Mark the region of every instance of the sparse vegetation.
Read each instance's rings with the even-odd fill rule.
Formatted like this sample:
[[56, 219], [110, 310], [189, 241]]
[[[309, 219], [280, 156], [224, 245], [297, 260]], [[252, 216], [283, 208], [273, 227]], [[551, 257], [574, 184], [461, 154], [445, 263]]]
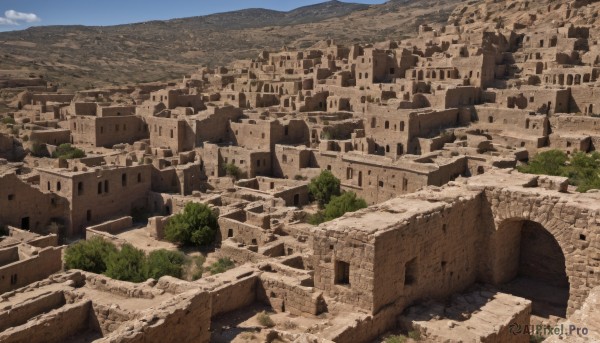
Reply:
[[206, 246], [212, 244], [215, 238], [218, 227], [217, 218], [208, 205], [190, 202], [185, 207], [182, 213], [174, 215], [169, 221], [165, 228], [165, 238], [170, 241], [185, 245]]
[[228, 163], [224, 165], [224, 171], [226, 175], [231, 177], [237, 180], [237, 179], [241, 178], [242, 174], [242, 173], [241, 169], [237, 166], [231, 163]]
[[49, 157], [48, 150], [47, 152], [46, 144], [37, 142], [32, 142], [31, 148], [30, 151], [32, 155], [32, 156], [40, 158], [45, 157]]
[[16, 120], [15, 122], [14, 118], [10, 117], [5, 117], [1, 119], [2, 124], [6, 124], [5, 125], [9, 124], [13, 125], [16, 124]]
[[261, 325], [268, 328], [274, 327], [275, 325], [274, 321], [272, 320], [270, 316], [266, 311], [261, 311], [257, 316], [257, 320], [259, 323]]
[[86, 156], [85, 152], [84, 151], [77, 148], [71, 146], [71, 144], [66, 143], [58, 146], [57, 149], [53, 152], [52, 156], [53, 158], [66, 159], [71, 159], [82, 158]]
[[235, 265], [233, 261], [231, 259], [227, 258], [220, 258], [218, 261], [209, 266], [208, 270], [209, 270], [212, 275], [223, 273], [228, 270], [233, 268]]
[[600, 189], [600, 152], [595, 152], [588, 154], [581, 152], [576, 152], [569, 157], [567, 154], [559, 150], [550, 150], [538, 154], [526, 165], [518, 167], [519, 172], [541, 175], [561, 176], [569, 178], [569, 183], [577, 187], [577, 191], [582, 192], [586, 192], [591, 189]]
[[293, 330], [297, 328], [298, 326], [298, 324], [290, 320], [286, 320], [283, 324], [283, 328], [287, 330]]
[[417, 330], [413, 330], [408, 332], [408, 338], [412, 339], [416, 341], [420, 341], [422, 339], [420, 331]]
[[204, 272], [204, 266], [203, 266], [206, 260], [204, 256], [201, 255], [194, 259], [195, 269], [195, 271], [192, 275], [192, 280], [197, 280], [201, 278]]
[[391, 336], [387, 336], [384, 340], [384, 343], [406, 343], [407, 341], [407, 337], [402, 335], [389, 335]]

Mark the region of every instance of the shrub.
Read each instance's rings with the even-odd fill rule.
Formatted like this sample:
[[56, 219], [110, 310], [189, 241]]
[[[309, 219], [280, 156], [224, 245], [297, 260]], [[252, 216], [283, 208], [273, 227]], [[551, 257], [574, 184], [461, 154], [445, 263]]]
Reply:
[[72, 147], [71, 144], [66, 143], [64, 144], [59, 145], [52, 155], [52, 157], [56, 158], [65, 159], [71, 159], [82, 158], [86, 156], [85, 152], [79, 149]]
[[402, 335], [390, 335], [385, 338], [384, 343], [404, 343], [407, 341], [407, 337]]
[[341, 182], [328, 170], [323, 170], [320, 175], [312, 180], [308, 186], [310, 194], [314, 200], [318, 202], [321, 207], [325, 206], [331, 199], [334, 196], [340, 195], [340, 186]]
[[257, 316], [257, 321], [258, 321], [260, 325], [270, 328], [275, 326], [275, 324], [268, 313], [265, 312], [267, 311], [261, 311]]
[[211, 265], [208, 269], [211, 273], [213, 275], [223, 273], [228, 270], [233, 268], [235, 265], [233, 261], [228, 258], [221, 258], [216, 262]]
[[183, 212], [172, 217], [165, 228], [165, 238], [170, 241], [182, 244], [188, 244], [200, 246], [210, 245], [214, 240], [218, 228], [217, 217], [207, 205], [189, 202], [185, 207]]
[[528, 165], [521, 166], [517, 169], [523, 173], [540, 174], [568, 177], [570, 185], [578, 186], [577, 191], [581, 192], [585, 192], [591, 189], [600, 189], [600, 152], [594, 152], [590, 154], [579, 152], [574, 153], [570, 158], [564, 152], [557, 150], [550, 150], [537, 155], [530, 161]]
[[134, 247], [129, 244], [124, 244], [120, 251], [109, 253], [106, 264], [106, 275], [111, 278], [123, 281], [138, 282], [142, 282], [146, 280], [147, 271], [146, 266], [146, 257], [143, 251]]
[[110, 254], [118, 251], [114, 244], [99, 237], [94, 237], [88, 240], [80, 241], [68, 247], [65, 252], [65, 269], [78, 269], [99, 274], [104, 273], [107, 268], [107, 259]]
[[192, 275], [192, 280], [197, 280], [203, 277], [204, 269], [205, 257], [201, 255], [194, 259], [195, 268], [196, 268], [193, 274]]
[[408, 333], [408, 337], [416, 341], [420, 341], [421, 339], [421, 335], [420, 331], [414, 330], [409, 332]]
[[326, 206], [324, 210], [324, 220], [329, 221], [337, 218], [343, 215], [348, 212], [353, 212], [367, 207], [367, 204], [365, 200], [361, 198], [358, 198], [354, 192], [346, 192], [339, 196], [334, 196], [331, 200]]
[[182, 267], [186, 257], [180, 252], [166, 250], [162, 249], [162, 250], [153, 251], [148, 255], [146, 268], [147, 272], [146, 279], [149, 278], [159, 279], [161, 277], [166, 275], [181, 278], [182, 274]]
[[16, 124], [16, 122], [14, 118], [10, 117], [6, 117], [2, 118], [1, 122], [4, 124], [14, 124], [12, 125]]
[[49, 157], [48, 150], [47, 152], [46, 144], [37, 142], [33, 142], [30, 150], [32, 155], [35, 157]]
[[550, 150], [538, 154], [526, 165], [518, 167], [518, 170], [524, 173], [537, 174], [543, 174], [547, 175], [556, 176], [562, 175], [562, 169], [568, 159], [567, 155], [563, 152], [559, 150]]
[[318, 211], [318, 212], [308, 217], [308, 223], [312, 224], [313, 225], [318, 225], [326, 221], [325, 220], [325, 219], [323, 211]]
[[241, 178], [242, 174], [242, 173], [241, 169], [237, 166], [231, 163], [227, 163], [226, 165], [225, 163], [224, 170], [226, 175], [234, 178], [237, 179]]
[[287, 330], [293, 330], [297, 328], [298, 326], [298, 324], [290, 320], [288, 320], [283, 323], [283, 328]]

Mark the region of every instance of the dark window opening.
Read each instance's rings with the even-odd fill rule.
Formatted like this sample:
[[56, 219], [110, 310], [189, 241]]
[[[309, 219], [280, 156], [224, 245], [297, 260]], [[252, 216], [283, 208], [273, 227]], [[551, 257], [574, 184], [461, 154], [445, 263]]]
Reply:
[[98, 194], [102, 194], [102, 182], [99, 182], [98, 185]]
[[233, 229], [229, 229], [228, 232], [228, 236], [226, 237], [231, 238], [233, 237]]
[[127, 186], [127, 176], [126, 174], [122, 174], [122, 186], [125, 187]]
[[83, 184], [84, 183], [80, 182], [78, 184], [78, 195], [82, 195], [83, 193], [84, 187], [83, 189]]
[[405, 266], [405, 279], [404, 284], [408, 286], [411, 285], [416, 284], [417, 280], [417, 263], [416, 258], [414, 258], [406, 263]]
[[21, 229], [24, 230], [29, 230], [30, 228], [30, 219], [29, 217], [25, 217], [21, 219]]
[[340, 261], [336, 261], [335, 264], [335, 284], [342, 285], [349, 285], [350, 283], [350, 264], [346, 262]]
[[15, 199], [15, 195], [13, 194], [9, 194], [8, 196], [8, 200], [11, 201]]
[[89, 223], [92, 219], [92, 212], [91, 210], [87, 210], [86, 217], [86, 218]]

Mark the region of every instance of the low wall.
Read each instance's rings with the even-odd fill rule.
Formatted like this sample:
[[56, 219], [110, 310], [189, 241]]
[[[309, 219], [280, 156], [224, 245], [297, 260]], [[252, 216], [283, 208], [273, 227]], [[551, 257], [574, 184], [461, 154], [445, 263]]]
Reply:
[[113, 243], [117, 246], [121, 246], [126, 243], [128, 243], [126, 241], [115, 236], [109, 233], [94, 230], [90, 228], [86, 228], [86, 240], [88, 240], [94, 237], [99, 237], [104, 239]]
[[400, 308], [392, 307], [383, 309], [375, 316], [365, 314], [363, 318], [355, 320], [354, 324], [346, 327], [342, 330], [328, 335], [331, 340], [340, 343], [363, 343], [371, 342], [376, 338], [382, 335], [391, 329], [396, 327], [397, 321], [397, 317], [401, 311]]
[[16, 246], [0, 249], [0, 266], [4, 266], [20, 260], [19, 259], [18, 247]]
[[64, 342], [69, 338], [88, 329], [89, 325], [89, 316], [91, 308], [91, 301], [87, 301], [66, 305], [57, 310], [42, 316], [23, 325], [11, 328], [0, 333], [0, 342], [7, 343], [20, 343], [24, 342], [33, 343], [60, 343]]
[[52, 292], [44, 293], [32, 299], [29, 299], [24, 302], [9, 308], [5, 309], [0, 308], [0, 332], [9, 328], [18, 326], [24, 324], [30, 319], [40, 314], [45, 313], [62, 306], [66, 303], [64, 295], [62, 291], [54, 291]]
[[124, 343], [162, 343], [167, 342], [190, 343], [206, 343], [210, 342], [211, 307], [209, 294], [202, 291], [194, 290], [174, 297], [155, 308], [147, 310], [138, 320], [129, 323], [106, 337], [95, 341], [99, 343], [117, 342]]
[[89, 227], [85, 230], [90, 230], [104, 232], [112, 234], [118, 233], [122, 231], [133, 227], [133, 220], [131, 216], [126, 216], [115, 220], [107, 221], [103, 223]]
[[325, 311], [325, 302], [321, 292], [316, 290], [312, 287], [301, 286], [298, 279], [276, 273], [265, 272], [261, 275], [257, 294], [257, 298], [261, 301], [269, 305], [277, 312], [288, 312], [294, 315], [317, 315]]
[[92, 323], [95, 329], [103, 335], [110, 334], [116, 330], [125, 322], [136, 319], [136, 314], [113, 306], [108, 306], [94, 303], [92, 306], [94, 319], [92, 319]]
[[50, 247], [39, 250], [38, 255], [11, 263], [0, 268], [0, 294], [6, 292], [25, 286], [33, 282], [44, 279], [62, 269], [62, 247]]
[[58, 236], [55, 234], [50, 234], [48, 235], [39, 237], [31, 240], [27, 242], [27, 244], [40, 248], [42, 248], [58, 246], [59, 242], [58, 240]]
[[86, 272], [82, 272], [85, 276], [85, 282], [88, 287], [110, 293], [130, 298], [137, 298], [152, 299], [156, 296], [160, 295], [162, 291], [154, 288], [142, 283], [141, 284], [137, 284], [124, 281], [115, 280], [105, 276]]
[[157, 217], [152, 217], [148, 219], [148, 224], [146, 228], [147, 233], [152, 237], [158, 240], [162, 240], [164, 237], [164, 230], [169, 221], [172, 216], [160, 217], [162, 216], [155, 216]]
[[256, 287], [258, 278], [258, 274], [251, 271], [249, 276], [248, 272], [237, 275], [230, 275], [234, 272], [222, 276], [226, 278], [234, 277], [232, 281], [210, 291], [212, 307], [212, 312], [211, 317], [213, 317], [242, 308], [251, 304], [256, 301]]

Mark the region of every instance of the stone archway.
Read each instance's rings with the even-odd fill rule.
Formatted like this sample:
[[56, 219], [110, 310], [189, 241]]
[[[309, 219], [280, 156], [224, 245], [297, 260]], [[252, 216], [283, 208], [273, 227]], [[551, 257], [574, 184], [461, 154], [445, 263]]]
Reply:
[[[591, 232], [597, 231], [600, 214], [588, 199], [579, 200], [576, 195], [526, 188], [513, 187], [515, 189], [499, 188], [485, 191], [486, 203], [483, 210], [482, 222], [485, 226], [486, 238], [482, 247], [482, 255], [484, 259], [480, 276], [481, 280], [498, 285], [508, 283], [519, 275], [519, 268], [515, 261], [522, 251], [521, 242], [523, 226], [529, 231], [537, 232], [545, 242], [547, 250], [550, 241], [554, 241], [554, 256], [559, 259], [564, 255], [564, 271], [569, 283], [568, 304], [566, 310], [567, 317], [580, 307], [591, 289], [600, 285], [600, 280], [595, 272], [595, 248], [598, 244]], [[540, 256], [540, 251], [529, 249]], [[551, 260], [542, 262], [552, 264]], [[517, 269], [506, 268], [510, 265]], [[524, 239], [531, 241], [530, 236]], [[521, 274], [526, 274], [521, 269]]]
[[570, 285], [566, 270], [566, 261], [563, 249], [553, 235], [540, 223], [529, 220], [515, 218], [502, 221], [499, 225], [494, 237], [496, 266], [494, 273], [497, 277], [496, 282], [504, 292], [532, 300], [532, 313], [539, 317], [548, 318], [552, 316], [566, 318], [569, 298]]

